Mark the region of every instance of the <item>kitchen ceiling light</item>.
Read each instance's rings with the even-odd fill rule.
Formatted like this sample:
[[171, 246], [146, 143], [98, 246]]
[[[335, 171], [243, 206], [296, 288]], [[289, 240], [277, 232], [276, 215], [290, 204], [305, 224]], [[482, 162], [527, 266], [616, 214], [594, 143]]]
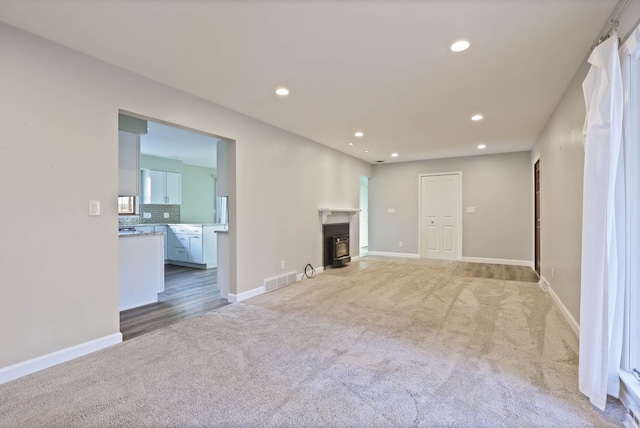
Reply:
[[455, 52], [460, 52], [465, 50], [469, 48], [470, 44], [467, 40], [461, 40], [456, 42], [451, 45], [450, 49]]
[[392, 153], [391, 156], [394, 157], [398, 157], [399, 156], [398, 153]]
[[364, 133], [360, 131], [358, 131], [354, 133], [354, 136], [360, 138], [364, 136]]
[[475, 114], [477, 115], [473, 115], [471, 118], [472, 121], [479, 121], [483, 119], [483, 115], [479, 114]]
[[281, 96], [285, 96], [289, 95], [290, 91], [286, 88], [282, 87], [278, 88], [275, 91], [277, 95]]
[[485, 149], [486, 147], [486, 145], [484, 144], [480, 144], [476, 147], [479, 149]]
[[368, 153], [369, 153], [369, 150], [366, 150], [363, 152]]

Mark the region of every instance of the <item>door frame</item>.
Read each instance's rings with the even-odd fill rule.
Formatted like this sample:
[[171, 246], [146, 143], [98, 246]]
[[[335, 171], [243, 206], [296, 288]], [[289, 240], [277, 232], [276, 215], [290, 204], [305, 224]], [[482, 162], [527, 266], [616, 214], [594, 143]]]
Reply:
[[[537, 228], [536, 207], [536, 188], [535, 190], [536, 182], [536, 163], [540, 172], [540, 195], [541, 196], [542, 191], [541, 168], [541, 157], [539, 153], [533, 158], [532, 165], [532, 186], [531, 186], [533, 194], [533, 238], [533, 247], [532, 268], [538, 275], [540, 279], [542, 276], [542, 266], [541, 262], [542, 256], [542, 251], [541, 247], [542, 241], [541, 235], [542, 231], [541, 220], [540, 221], [540, 229], [539, 233]], [[537, 249], [539, 250], [540, 256], [540, 260], [537, 260]], [[539, 265], [539, 273], [536, 269], [536, 261]], [[540, 240], [539, 244], [536, 241], [537, 236]], [[537, 208], [540, 209], [542, 204], [540, 199], [540, 206]], [[540, 212], [540, 219], [541, 217], [541, 210]]]
[[422, 234], [422, 177], [437, 176], [457, 175], [459, 180], [459, 186], [458, 190], [459, 194], [459, 209], [457, 221], [457, 227], [459, 232], [456, 238], [457, 251], [456, 252], [456, 260], [462, 261], [463, 225], [462, 217], [463, 213], [463, 192], [462, 171], [452, 171], [450, 172], [428, 173], [423, 173], [418, 175], [418, 224], [419, 228], [418, 243], [418, 257], [422, 260], [422, 244], [421, 240]]

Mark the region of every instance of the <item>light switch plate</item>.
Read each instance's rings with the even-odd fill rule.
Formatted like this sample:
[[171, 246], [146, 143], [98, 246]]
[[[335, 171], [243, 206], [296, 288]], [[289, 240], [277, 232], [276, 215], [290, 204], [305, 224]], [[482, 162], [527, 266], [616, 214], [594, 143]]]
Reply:
[[100, 201], [98, 200], [89, 200], [89, 215], [92, 216], [99, 216], [100, 214]]
[[395, 212], [395, 208], [388, 208], [387, 211], [388, 214], [394, 214]]

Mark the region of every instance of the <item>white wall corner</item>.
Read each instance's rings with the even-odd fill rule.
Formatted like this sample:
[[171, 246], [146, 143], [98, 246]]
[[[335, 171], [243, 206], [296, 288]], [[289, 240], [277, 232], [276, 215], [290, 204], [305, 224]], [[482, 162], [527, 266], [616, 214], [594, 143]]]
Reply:
[[[578, 323], [554, 291], [552, 287], [548, 285], [548, 291], [550, 295], [553, 299], [556, 304], [559, 308], [572, 329], [578, 338], [580, 337], [579, 330], [579, 325]], [[544, 281], [548, 284], [547, 280]]]
[[89, 354], [122, 342], [122, 334], [119, 332], [114, 334], [83, 343], [76, 345], [38, 357], [9, 366], [0, 369], [0, 384], [8, 382], [45, 369]]

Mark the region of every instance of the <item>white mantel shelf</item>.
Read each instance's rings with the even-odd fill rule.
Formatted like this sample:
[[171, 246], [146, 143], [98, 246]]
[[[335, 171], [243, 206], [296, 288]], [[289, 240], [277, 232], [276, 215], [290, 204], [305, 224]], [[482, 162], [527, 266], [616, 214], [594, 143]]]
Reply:
[[361, 211], [362, 210], [355, 208], [319, 208], [319, 212], [323, 213], [322, 214], [322, 219], [323, 225], [326, 221], [328, 216], [332, 214], [333, 213], [347, 213], [351, 215]]

